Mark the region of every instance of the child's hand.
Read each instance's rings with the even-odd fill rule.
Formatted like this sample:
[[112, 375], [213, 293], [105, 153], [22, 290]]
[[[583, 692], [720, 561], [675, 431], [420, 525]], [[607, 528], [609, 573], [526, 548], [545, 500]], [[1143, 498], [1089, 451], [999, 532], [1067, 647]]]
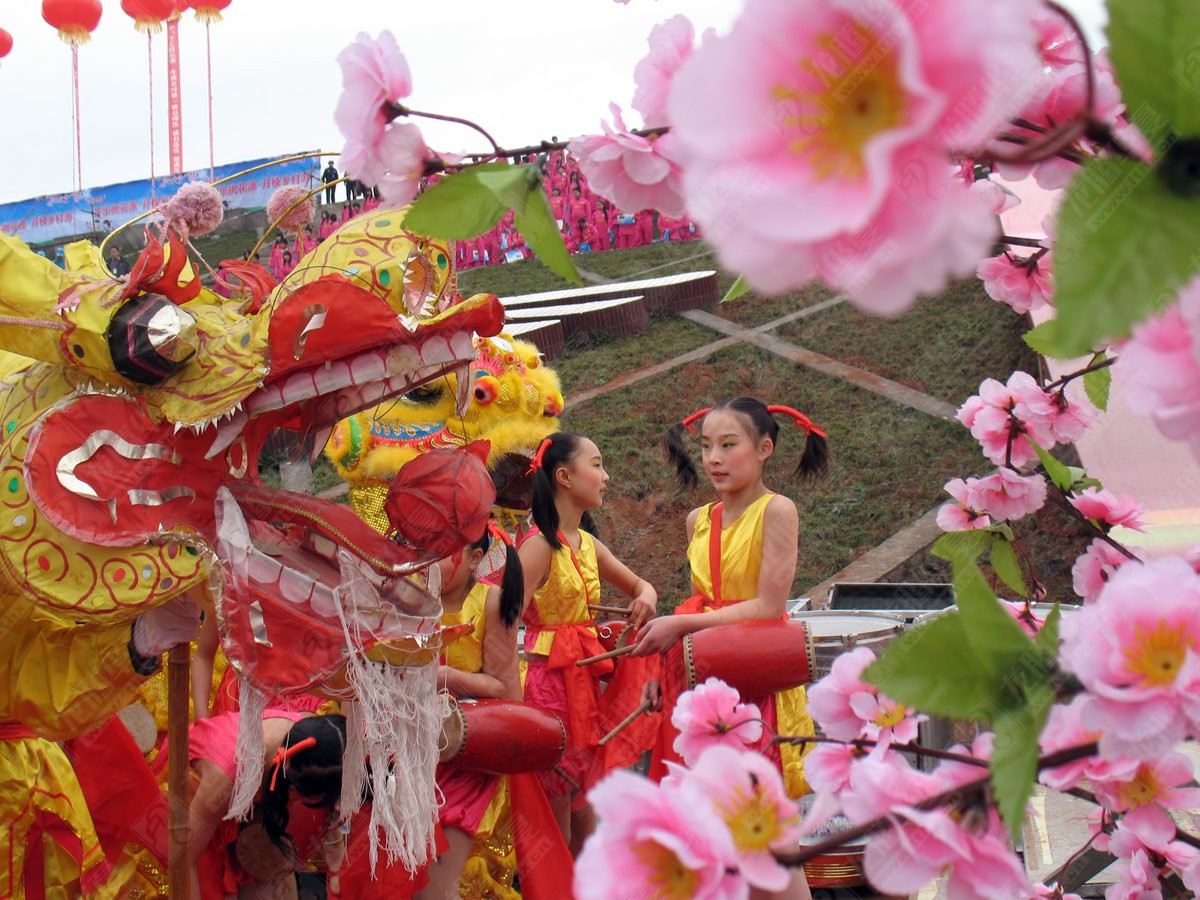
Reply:
[[690, 627], [684, 616], [664, 616], [653, 619], [642, 628], [634, 645], [636, 649], [632, 652], [632, 656], [644, 656], [667, 651], [690, 631]]
[[656, 613], [656, 607], [654, 603], [644, 598], [636, 598], [629, 604], [629, 623], [634, 629], [639, 628], [644, 624], [655, 617]]
[[657, 712], [662, 710], [662, 694], [660, 682], [654, 681], [650, 681], [645, 684], [643, 688], [642, 699], [643, 704], [649, 704], [648, 712]]

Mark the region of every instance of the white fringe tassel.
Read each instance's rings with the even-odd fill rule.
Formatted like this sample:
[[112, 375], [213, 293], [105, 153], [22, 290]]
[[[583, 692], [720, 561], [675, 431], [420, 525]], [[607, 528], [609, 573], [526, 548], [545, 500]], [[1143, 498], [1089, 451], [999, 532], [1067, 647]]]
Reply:
[[342, 815], [347, 818], [360, 805], [366, 780], [365, 759], [371, 760], [369, 777], [372, 796], [370, 863], [374, 870], [381, 842], [387, 853], [389, 865], [400, 862], [408, 872], [416, 872], [433, 854], [438, 808], [438, 799], [435, 777], [443, 722], [448, 712], [447, 696], [437, 690], [437, 661], [423, 666], [396, 666], [370, 661], [354, 650], [365, 646], [373, 637], [359, 626], [368, 610], [362, 605], [378, 607], [378, 591], [363, 578], [355, 560], [343, 551], [341, 558], [342, 586], [339, 613], [351, 652], [345, 669], [356, 700], [346, 706], [348, 742], [343, 768]]
[[250, 816], [256, 794], [262, 786], [265, 762], [265, 748], [263, 730], [263, 715], [267, 701], [266, 694], [247, 680], [239, 676], [239, 707], [238, 732], [236, 746], [236, 779], [226, 819], [245, 820]]

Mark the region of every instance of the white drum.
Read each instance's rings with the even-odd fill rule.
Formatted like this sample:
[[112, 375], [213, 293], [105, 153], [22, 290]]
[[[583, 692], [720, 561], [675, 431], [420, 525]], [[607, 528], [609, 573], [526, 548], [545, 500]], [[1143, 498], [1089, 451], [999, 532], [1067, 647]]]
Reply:
[[802, 611], [792, 614], [791, 619], [807, 624], [814, 645], [816, 666], [812, 676], [814, 681], [828, 674], [835, 658], [859, 646], [869, 646], [878, 654], [906, 629], [906, 620], [902, 614], [885, 611], [838, 610]]

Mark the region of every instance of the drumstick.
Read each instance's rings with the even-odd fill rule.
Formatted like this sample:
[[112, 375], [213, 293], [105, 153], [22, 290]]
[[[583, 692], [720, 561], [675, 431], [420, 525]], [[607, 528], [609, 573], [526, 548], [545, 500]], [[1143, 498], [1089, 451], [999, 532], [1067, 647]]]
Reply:
[[622, 656], [633, 651], [637, 645], [627, 645], [627, 646], [619, 648], [588, 658], [577, 660], [576, 664], [578, 667]]
[[603, 746], [640, 716], [650, 710], [651, 704], [649, 700], [644, 700], [640, 706], [607, 734], [598, 741], [598, 746]]
[[558, 776], [568, 783], [572, 790], [577, 791], [582, 787], [563, 771], [560, 767], [556, 765], [551, 770]]
[[589, 604], [588, 609], [593, 612], [622, 614], [628, 614], [630, 610], [623, 607]]

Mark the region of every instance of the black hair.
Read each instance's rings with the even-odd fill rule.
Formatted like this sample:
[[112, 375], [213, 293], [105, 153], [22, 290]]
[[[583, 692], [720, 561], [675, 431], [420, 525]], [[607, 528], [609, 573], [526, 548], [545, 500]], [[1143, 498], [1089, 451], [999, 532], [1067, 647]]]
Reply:
[[[554, 500], [556, 487], [553, 476], [557, 469], [568, 465], [579, 449], [580, 442], [585, 439], [582, 435], [568, 432], [557, 432], [548, 438], [549, 442], [542, 459], [542, 464], [534, 471], [531, 511], [533, 521], [553, 550], [560, 550], [564, 546], [559, 537], [559, 516]], [[590, 515], [586, 511], [582, 516], [580, 527], [592, 534], [596, 534], [596, 527]]]
[[[747, 396], [738, 396], [718, 403], [709, 412], [725, 409], [741, 414], [748, 421], [751, 433], [759, 439], [769, 437], [774, 445], [778, 446], [779, 426], [774, 417], [760, 400]], [[665, 440], [669, 460], [675, 467], [678, 480], [683, 487], [690, 489], [697, 485], [698, 473], [683, 438], [685, 428], [682, 423], [675, 423], [667, 432]], [[808, 432], [802, 456], [796, 472], [804, 480], [826, 476], [830, 460], [826, 438], [815, 432]]]
[[287, 831], [289, 821], [288, 800], [291, 787], [307, 799], [304, 804], [315, 809], [332, 809], [340, 799], [342, 780], [342, 767], [346, 733], [346, 719], [343, 715], [332, 714], [305, 718], [297, 721], [288, 732], [281, 747], [285, 749], [311, 737], [318, 743], [297, 752], [283, 764], [271, 788], [274, 765], [269, 766], [265, 774], [261, 805], [263, 829], [274, 845], [286, 852], [294, 849], [294, 843]]
[[[512, 628], [521, 616], [524, 599], [524, 577], [518, 553], [511, 542], [502, 541], [505, 551], [505, 563], [500, 588], [500, 618], [507, 627]], [[486, 529], [481, 539], [470, 545], [470, 549], [476, 549], [487, 554], [492, 536]]]

